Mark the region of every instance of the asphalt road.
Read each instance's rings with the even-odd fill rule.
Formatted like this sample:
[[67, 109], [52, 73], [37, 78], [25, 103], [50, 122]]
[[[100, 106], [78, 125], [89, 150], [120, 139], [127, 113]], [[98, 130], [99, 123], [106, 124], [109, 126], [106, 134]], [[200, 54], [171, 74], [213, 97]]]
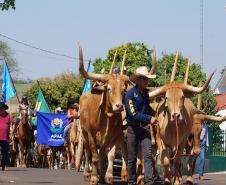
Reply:
[[[0, 171], [0, 185], [7, 185], [11, 184], [20, 185], [33, 185], [37, 184], [56, 185], [88, 185], [88, 183], [83, 180], [83, 174], [81, 173], [76, 173], [75, 171], [63, 170], [62, 169], [58, 170], [41, 169], [29, 168], [8, 168], [8, 171]], [[205, 176], [205, 180], [201, 181], [197, 180], [197, 175], [193, 176], [195, 177], [194, 182], [197, 185], [225, 185], [226, 183], [226, 173], [224, 174], [206, 174]], [[125, 185], [125, 183], [120, 182], [120, 181], [116, 176], [114, 183], [114, 185]], [[154, 184], [163, 184], [163, 182], [157, 182]]]

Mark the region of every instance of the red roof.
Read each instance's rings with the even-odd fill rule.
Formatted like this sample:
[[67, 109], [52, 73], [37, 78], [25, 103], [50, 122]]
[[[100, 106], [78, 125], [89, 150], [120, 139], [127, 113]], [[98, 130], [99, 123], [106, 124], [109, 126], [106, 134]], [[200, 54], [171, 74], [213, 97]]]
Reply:
[[220, 95], [219, 95], [215, 97], [217, 102], [217, 104], [216, 108], [220, 109], [218, 110], [222, 110], [226, 109], [226, 94], [222, 94]]

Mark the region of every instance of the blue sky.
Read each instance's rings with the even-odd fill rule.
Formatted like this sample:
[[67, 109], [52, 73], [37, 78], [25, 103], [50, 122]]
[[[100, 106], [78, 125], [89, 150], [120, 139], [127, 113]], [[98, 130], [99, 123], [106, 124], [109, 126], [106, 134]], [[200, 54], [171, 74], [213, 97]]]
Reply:
[[[85, 0], [69, 0], [65, 1], [45, 0], [36, 0], [22, 1], [16, 0], [16, 10], [0, 12], [0, 33], [20, 41], [45, 49], [68, 55], [74, 57], [78, 57], [77, 41], [81, 43], [84, 51], [84, 58], [89, 59], [94, 59], [98, 57], [105, 58], [109, 49], [118, 45], [129, 42], [143, 42], [150, 48], [156, 47], [159, 58], [162, 52], [171, 53], [179, 50], [185, 56], [191, 55], [193, 63], [200, 63], [200, 0], [174, 0], [170, 1], [162, 0], [142, 0], [138, 1], [132, 0], [116, 0], [112, 1], [100, 0], [93, 1]], [[214, 69], [218, 69], [211, 85], [215, 85], [220, 76], [220, 71], [226, 64], [226, 11], [224, 7], [226, 4], [226, 0], [204, 0], [204, 72], [210, 74]], [[40, 77], [53, 76], [66, 71], [72, 71], [78, 73], [78, 60], [73, 60], [44, 53], [24, 46], [0, 37], [0, 39], [7, 42], [14, 52], [14, 56], [18, 62], [21, 71], [20, 78], [25, 78], [36, 79]]]

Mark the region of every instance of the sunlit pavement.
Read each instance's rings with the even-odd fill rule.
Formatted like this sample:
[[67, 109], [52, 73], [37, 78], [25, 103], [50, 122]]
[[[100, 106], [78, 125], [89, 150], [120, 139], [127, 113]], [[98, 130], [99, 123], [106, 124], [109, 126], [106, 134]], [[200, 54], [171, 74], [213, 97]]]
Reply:
[[[81, 173], [76, 173], [73, 169], [73, 171], [59, 169], [61, 170], [58, 170], [40, 169], [34, 168], [6, 168], [9, 170], [2, 172], [4, 171], [0, 171], [0, 185], [4, 184], [10, 185], [8, 184], [23, 185], [42, 184], [61, 185], [87, 185], [88, 183], [83, 180], [83, 174]], [[203, 181], [198, 180], [198, 175], [194, 175], [194, 184], [201, 185], [203, 184], [208, 185], [225, 185], [226, 183], [226, 173], [221, 173], [223, 174], [205, 174], [204, 179]], [[125, 185], [125, 183], [120, 182], [120, 178], [115, 178], [114, 185]], [[162, 180], [161, 182], [157, 182], [154, 184], [163, 184]], [[184, 177], [184, 181], [185, 183], [185, 179]]]

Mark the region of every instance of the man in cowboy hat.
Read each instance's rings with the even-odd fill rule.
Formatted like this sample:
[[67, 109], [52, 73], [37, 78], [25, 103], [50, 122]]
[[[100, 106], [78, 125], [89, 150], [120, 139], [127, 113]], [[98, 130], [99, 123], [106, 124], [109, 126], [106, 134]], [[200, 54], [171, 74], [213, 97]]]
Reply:
[[142, 148], [144, 159], [144, 170], [145, 172], [144, 177], [145, 185], [153, 184], [153, 178], [152, 159], [151, 144], [150, 125], [157, 124], [157, 120], [151, 115], [152, 113], [151, 109], [149, 105], [149, 100], [147, 88], [149, 80], [154, 78], [157, 76], [149, 74], [147, 67], [143, 66], [139, 67], [135, 70], [135, 73], [131, 75], [130, 79], [137, 85], [132, 88], [127, 92], [125, 96], [125, 100], [126, 118], [128, 126], [127, 131], [127, 137], [128, 159], [128, 167], [129, 185], [136, 185], [136, 168], [138, 145], [140, 144]]
[[10, 114], [6, 111], [8, 108], [8, 107], [4, 102], [0, 102], [0, 144], [2, 151], [2, 159], [1, 163], [2, 167], [2, 171], [4, 171], [6, 166], [9, 159], [9, 141], [10, 127], [12, 124], [13, 123], [11, 114]]

